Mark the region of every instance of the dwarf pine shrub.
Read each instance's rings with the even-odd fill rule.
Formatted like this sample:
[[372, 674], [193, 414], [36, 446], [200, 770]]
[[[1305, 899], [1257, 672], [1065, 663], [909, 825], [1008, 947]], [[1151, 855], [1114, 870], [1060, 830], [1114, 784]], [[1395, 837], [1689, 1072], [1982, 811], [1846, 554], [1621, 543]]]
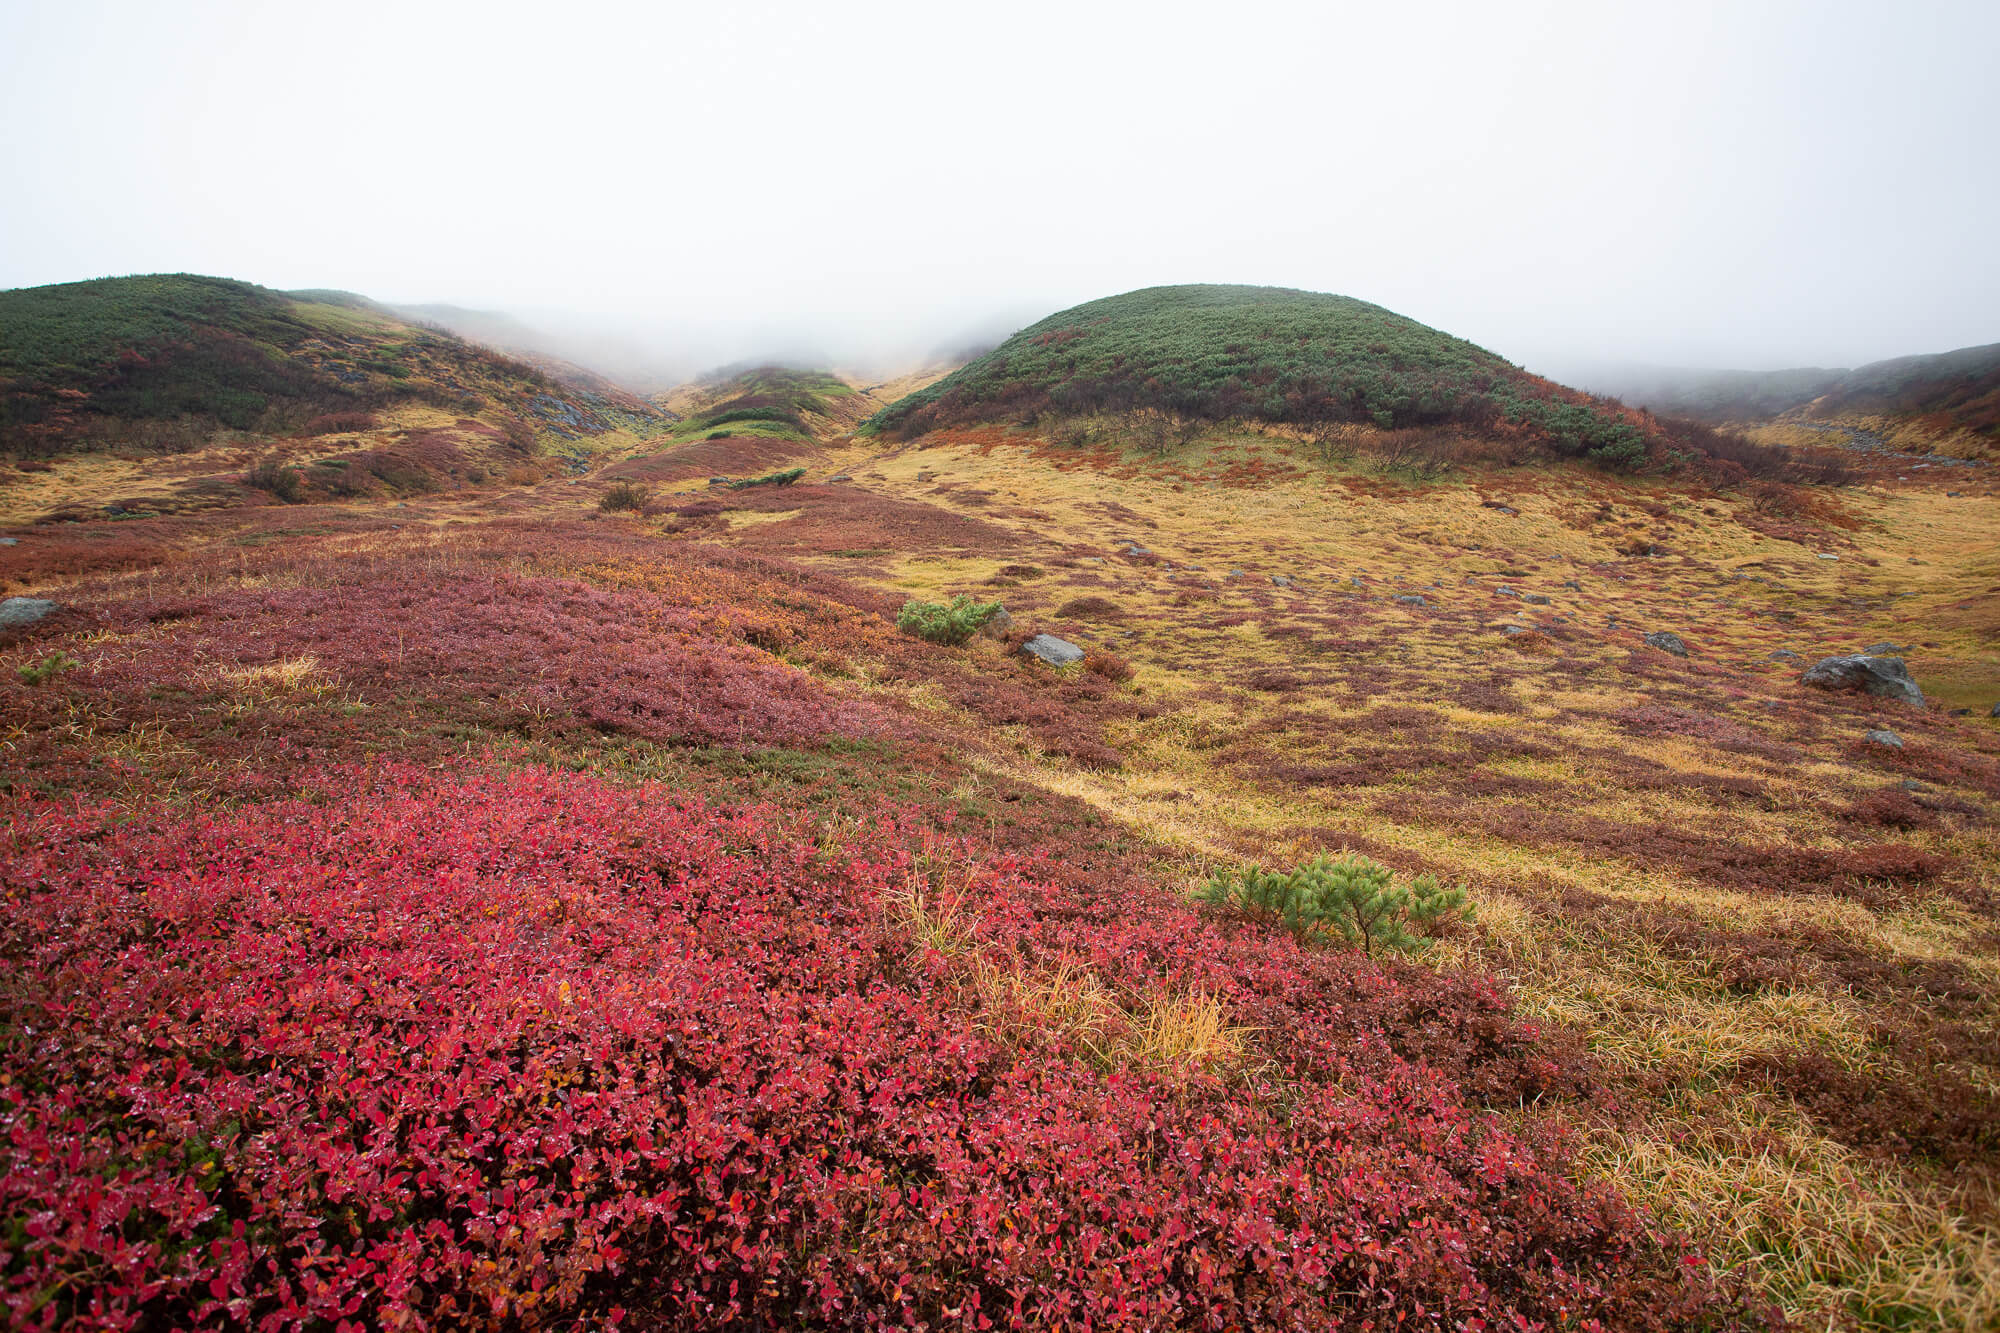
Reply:
[[642, 511], [650, 497], [646, 488], [635, 483], [621, 481], [610, 487], [599, 500], [599, 509], [605, 512]]
[[804, 476], [805, 467], [794, 467], [752, 478], [738, 480], [729, 483], [731, 489], [742, 489], [761, 486], [783, 486], [793, 484]]
[[1001, 611], [1000, 602], [980, 603], [961, 593], [948, 604], [928, 602], [913, 598], [907, 601], [899, 613], [897, 623], [902, 631], [938, 644], [958, 645], [967, 641]]
[[1446, 886], [1431, 874], [1417, 876], [1406, 886], [1396, 886], [1390, 869], [1364, 856], [1329, 857], [1323, 854], [1290, 871], [1267, 871], [1255, 866], [1214, 872], [1201, 888], [1198, 896], [1210, 903], [1284, 925], [1301, 945], [1312, 946], [1338, 941], [1360, 946], [1371, 956], [1379, 949], [1414, 950], [1454, 921], [1470, 919], [1473, 911], [1463, 886]]
[[31, 686], [39, 686], [58, 674], [81, 664], [78, 660], [64, 653], [58, 652], [32, 664], [17, 665], [17, 675], [24, 684]]

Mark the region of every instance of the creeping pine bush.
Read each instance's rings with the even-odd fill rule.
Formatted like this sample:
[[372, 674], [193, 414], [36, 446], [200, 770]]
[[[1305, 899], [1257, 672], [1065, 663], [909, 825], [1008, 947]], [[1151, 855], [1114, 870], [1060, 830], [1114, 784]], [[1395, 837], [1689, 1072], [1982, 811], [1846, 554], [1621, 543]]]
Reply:
[[1446, 886], [1429, 873], [1415, 877], [1407, 887], [1396, 886], [1390, 869], [1366, 857], [1348, 855], [1335, 858], [1322, 855], [1289, 872], [1266, 871], [1258, 867], [1215, 871], [1199, 892], [1205, 901], [1283, 924], [1303, 946], [1326, 943], [1337, 938], [1372, 955], [1379, 949], [1412, 950], [1453, 921], [1469, 919], [1474, 912], [1463, 886]]
[[794, 467], [752, 478], [738, 480], [730, 483], [730, 489], [742, 489], [760, 486], [783, 486], [793, 484], [803, 477], [806, 470], [802, 467]]
[[618, 482], [608, 489], [599, 501], [599, 509], [605, 512], [638, 511], [643, 509], [650, 497], [646, 488], [631, 482]]
[[39, 686], [63, 671], [80, 665], [78, 660], [63, 653], [58, 652], [31, 664], [22, 664], [16, 668], [18, 676], [23, 683], [30, 686]]
[[957, 645], [966, 642], [1002, 610], [999, 602], [979, 603], [961, 593], [948, 604], [932, 603], [913, 598], [906, 602], [899, 614], [897, 624], [902, 631], [938, 644]]
[[297, 503], [302, 499], [301, 474], [297, 468], [282, 465], [272, 460], [264, 460], [251, 469], [245, 476], [245, 485], [265, 491], [286, 503]]

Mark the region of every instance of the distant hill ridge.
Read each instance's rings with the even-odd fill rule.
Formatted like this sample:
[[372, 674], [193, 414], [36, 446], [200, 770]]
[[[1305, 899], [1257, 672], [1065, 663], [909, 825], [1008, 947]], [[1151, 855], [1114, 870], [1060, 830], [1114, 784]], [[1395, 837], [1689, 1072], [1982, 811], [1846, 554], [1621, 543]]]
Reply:
[[155, 422], [195, 421], [264, 434], [293, 433], [317, 417], [416, 401], [467, 414], [490, 409], [535, 420], [556, 433], [572, 436], [609, 428], [609, 417], [654, 417], [656, 408], [592, 376], [551, 373], [433, 327], [422, 327], [363, 296], [332, 290], [278, 291], [236, 280], [192, 274], [163, 274], [101, 279], [0, 292], [0, 448], [23, 453], [52, 453], [90, 442], [116, 442]]
[[1800, 368], [1766, 372], [1638, 368], [1604, 373], [1597, 386], [1635, 404], [1711, 422], [1757, 422], [1793, 413], [1812, 419], [1846, 415], [1878, 415], [1923, 422], [1939, 432], [1961, 430], [2000, 440], [2000, 342], [1933, 354], [1893, 358], [1850, 369]]
[[1301, 425], [1350, 420], [1386, 428], [1451, 425], [1479, 431], [1511, 427], [1538, 434], [1561, 452], [1618, 464], [1645, 455], [1646, 427], [1612, 406], [1532, 375], [1484, 348], [1356, 298], [1275, 287], [1188, 285], [1148, 288], [1075, 306], [1031, 325], [956, 372], [876, 413], [866, 428], [909, 435], [935, 426], [985, 419], [1024, 419], [1039, 415], [1155, 410], [1198, 419], [1240, 418]]

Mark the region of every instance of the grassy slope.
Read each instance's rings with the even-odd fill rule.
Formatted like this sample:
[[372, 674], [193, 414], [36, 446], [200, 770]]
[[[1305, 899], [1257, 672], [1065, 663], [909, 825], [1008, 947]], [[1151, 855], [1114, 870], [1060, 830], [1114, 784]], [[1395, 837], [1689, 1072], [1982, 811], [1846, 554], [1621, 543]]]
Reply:
[[697, 381], [659, 397], [660, 404], [683, 415], [672, 433], [679, 439], [743, 437], [798, 440], [821, 439], [848, 433], [856, 422], [861, 401], [853, 386], [827, 371], [779, 366], [763, 366]]
[[279, 292], [232, 280], [181, 274], [106, 279], [0, 292], [0, 442], [17, 451], [47, 454], [94, 442], [147, 445], [177, 434], [177, 443], [221, 429], [285, 436], [315, 416], [422, 404], [467, 414], [508, 412], [563, 437], [594, 435], [655, 416], [651, 406], [600, 383], [568, 382], [435, 330], [420, 328], [359, 296], [333, 291]]
[[874, 416], [870, 428], [907, 434], [940, 424], [1032, 416], [1045, 411], [1072, 414], [1142, 409], [1207, 420], [1238, 418], [1299, 424], [1346, 420], [1391, 427], [1449, 424], [1486, 429], [1511, 420], [1548, 436], [1568, 453], [1628, 448], [1640, 437], [1614, 413], [1538, 379], [1480, 347], [1354, 298], [1278, 288], [1193, 285], [1145, 289], [1072, 307], [1022, 330], [988, 354]]
[[579, 465], [583, 457], [637, 449], [668, 423], [653, 405], [575, 368], [533, 366], [433, 329], [420, 327], [362, 297], [336, 291], [277, 292], [238, 281], [189, 275], [154, 275], [0, 292], [0, 456], [23, 461], [20, 471], [0, 466], [0, 517], [71, 513], [107, 506], [129, 510], [180, 510], [241, 502], [243, 478], [258, 461], [294, 470], [304, 498], [437, 489]]

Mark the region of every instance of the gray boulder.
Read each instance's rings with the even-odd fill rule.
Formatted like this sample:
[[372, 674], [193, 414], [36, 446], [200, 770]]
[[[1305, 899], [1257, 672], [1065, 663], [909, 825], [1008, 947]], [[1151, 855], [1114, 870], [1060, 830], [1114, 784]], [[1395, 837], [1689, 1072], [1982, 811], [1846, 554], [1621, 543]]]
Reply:
[[1993, 704], [1989, 713], [1989, 717], [2000, 718], [2000, 701]]
[[1901, 749], [1905, 746], [1902, 738], [1892, 730], [1884, 729], [1872, 729], [1866, 733], [1865, 739], [1870, 743], [1889, 748]]
[[1656, 631], [1644, 635], [1644, 642], [1648, 645], [1676, 656], [1685, 657], [1689, 656], [1689, 650], [1684, 640], [1674, 633], [1665, 631]]
[[1417, 607], [1426, 607], [1430, 605], [1426, 598], [1421, 595], [1396, 595], [1392, 600], [1401, 604]]
[[1780, 649], [1772, 652], [1767, 660], [1776, 661], [1803, 661], [1801, 655], [1789, 649]]
[[1522, 594], [1521, 600], [1525, 603], [1536, 605], [1551, 605], [1551, 599], [1546, 595], [1535, 593]]
[[16, 596], [0, 601], [0, 630], [21, 628], [38, 622], [58, 609], [58, 604], [52, 600]]
[[1003, 637], [1013, 624], [1013, 616], [1002, 606], [981, 626], [980, 633], [990, 637], [998, 638]]
[[1022, 644], [1021, 651], [1055, 667], [1061, 667], [1080, 661], [1085, 655], [1085, 651], [1071, 642], [1049, 634], [1039, 634]]
[[1294, 586], [1294, 581], [1290, 576], [1282, 575], [1272, 575], [1270, 581], [1274, 586], [1282, 588], [1290, 588]]
[[1800, 678], [1802, 684], [1829, 690], [1864, 691], [1869, 694], [1919, 706], [1924, 705], [1924, 696], [1900, 657], [1862, 655], [1826, 657], [1810, 666]]
[[829, 483], [843, 483], [853, 481], [852, 474], [840, 473], [827, 478]]

